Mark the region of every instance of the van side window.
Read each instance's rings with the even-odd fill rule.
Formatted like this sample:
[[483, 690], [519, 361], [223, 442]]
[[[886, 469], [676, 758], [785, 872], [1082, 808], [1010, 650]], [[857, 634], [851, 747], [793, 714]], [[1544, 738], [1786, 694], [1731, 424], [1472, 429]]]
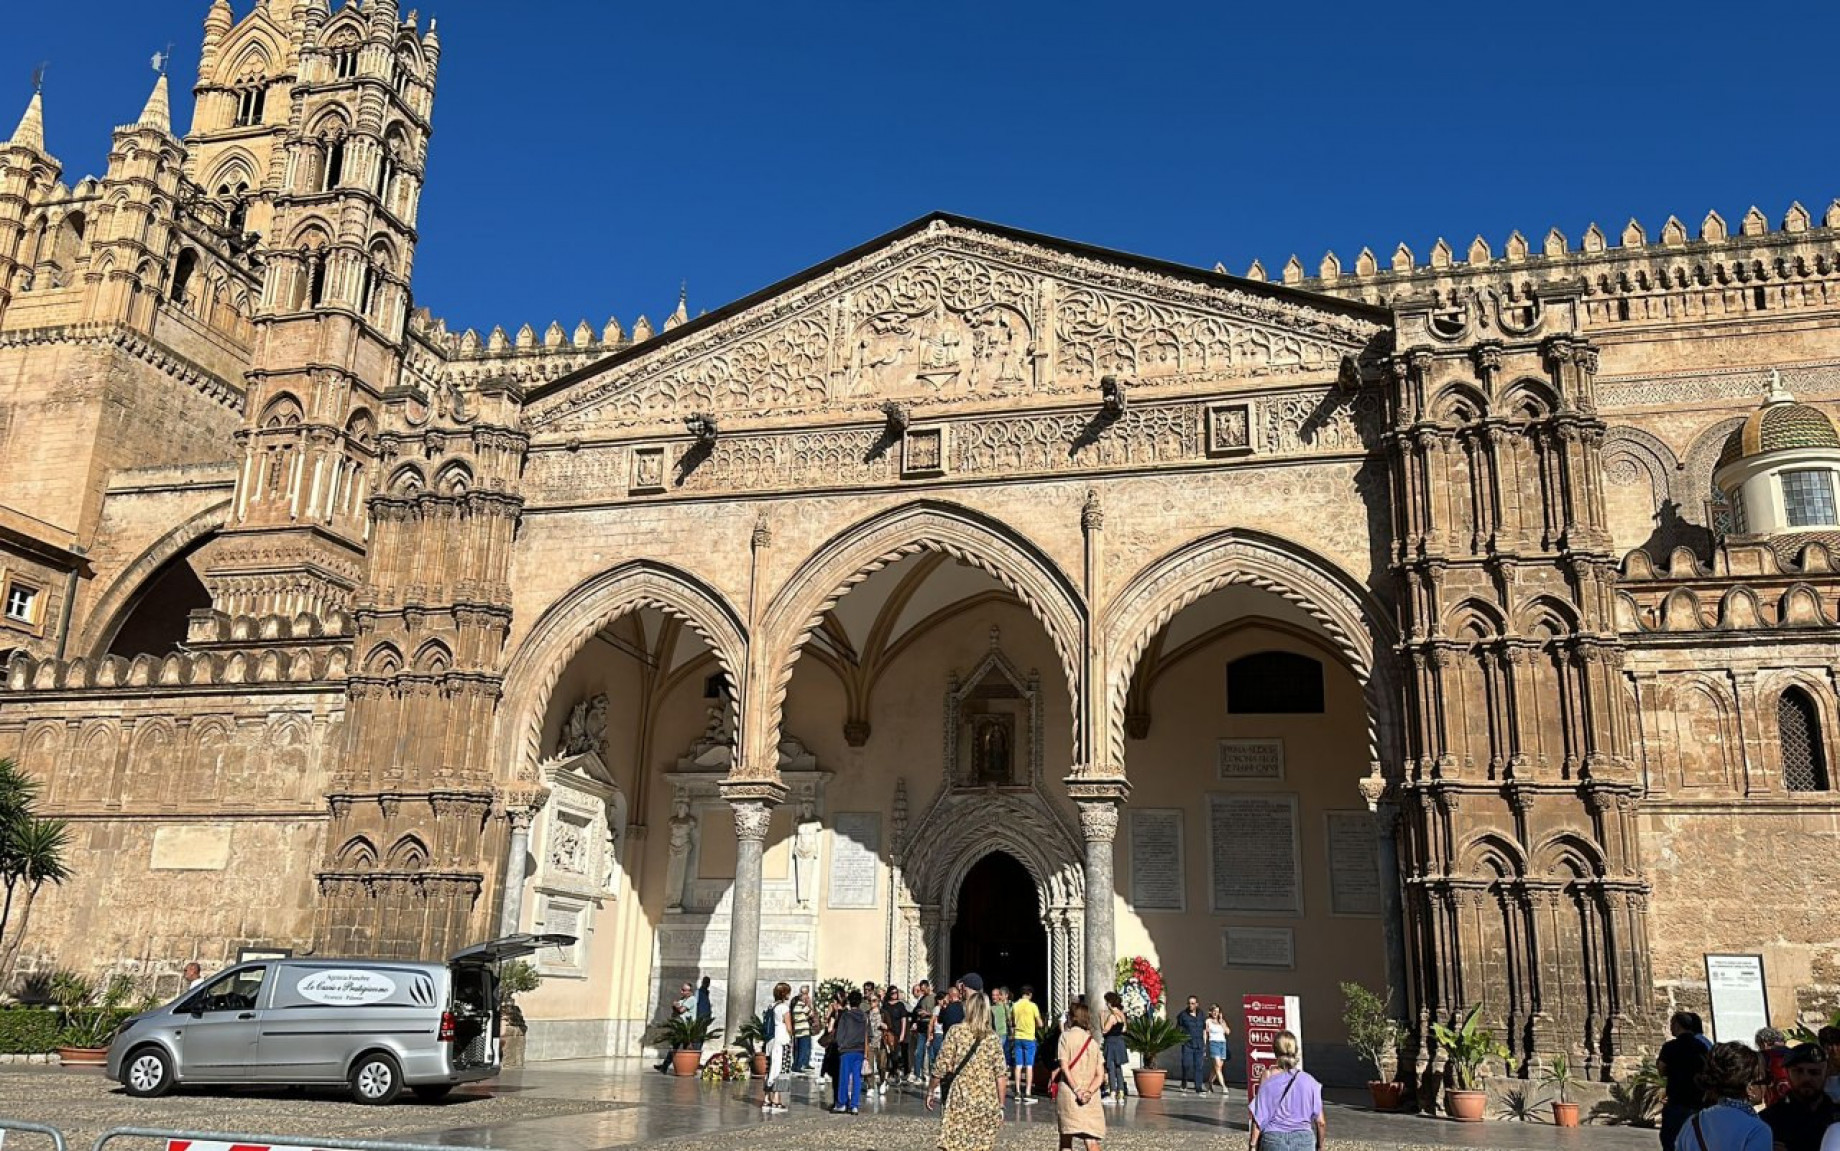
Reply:
[[262, 967], [240, 969], [229, 973], [202, 988], [191, 1004], [192, 1010], [213, 1011], [245, 1011], [254, 1009], [267, 969]]

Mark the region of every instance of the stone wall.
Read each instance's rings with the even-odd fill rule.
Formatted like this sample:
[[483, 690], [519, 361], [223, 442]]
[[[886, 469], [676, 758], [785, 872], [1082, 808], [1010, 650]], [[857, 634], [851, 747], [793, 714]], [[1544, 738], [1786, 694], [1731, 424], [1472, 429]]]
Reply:
[[10, 756], [44, 785], [41, 810], [72, 825], [74, 878], [39, 897], [21, 967], [99, 971], [126, 966], [156, 974], [195, 958], [207, 966], [234, 960], [242, 947], [312, 947], [313, 873], [324, 851], [325, 792], [339, 752], [345, 700], [342, 681], [328, 676], [329, 652], [297, 650], [136, 660], [13, 662], [0, 701], [0, 755]]

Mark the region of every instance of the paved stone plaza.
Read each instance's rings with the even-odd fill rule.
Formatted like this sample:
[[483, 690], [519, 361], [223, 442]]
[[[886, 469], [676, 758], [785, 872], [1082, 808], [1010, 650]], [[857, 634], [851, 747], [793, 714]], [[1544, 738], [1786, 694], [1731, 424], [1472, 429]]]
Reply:
[[[938, 1124], [915, 1091], [892, 1092], [854, 1119], [823, 1114], [814, 1102], [817, 1085], [798, 1080], [791, 1114], [766, 1118], [758, 1113], [758, 1084], [710, 1085], [625, 1069], [628, 1065], [581, 1061], [549, 1064], [459, 1091], [438, 1105], [408, 1100], [383, 1110], [359, 1106], [335, 1094], [290, 1091], [184, 1092], [158, 1100], [132, 1100], [96, 1073], [25, 1067], [0, 1070], [0, 1117], [50, 1123], [64, 1131], [73, 1148], [85, 1147], [109, 1127], [127, 1125], [314, 1138], [375, 1138], [521, 1151], [575, 1151], [638, 1146], [687, 1151], [736, 1145], [744, 1132], [750, 1151], [801, 1151], [822, 1146], [834, 1150], [917, 1151], [935, 1146]], [[1330, 1147], [1351, 1149], [1472, 1147], [1612, 1151], [1653, 1148], [1655, 1136], [1650, 1130], [1597, 1127], [1565, 1132], [1540, 1124], [1491, 1123], [1475, 1127], [1412, 1116], [1379, 1116], [1353, 1106], [1354, 1095], [1330, 1093]], [[1229, 1100], [1181, 1095], [1158, 1101], [1134, 1100], [1113, 1118], [1109, 1147], [1129, 1151], [1174, 1147], [1237, 1150], [1245, 1144], [1245, 1110], [1237, 1091]], [[1045, 1102], [1025, 1109], [1012, 1103], [1001, 1148], [1053, 1148], [1053, 1108]], [[5, 1144], [10, 1151], [42, 1145], [16, 1135]]]

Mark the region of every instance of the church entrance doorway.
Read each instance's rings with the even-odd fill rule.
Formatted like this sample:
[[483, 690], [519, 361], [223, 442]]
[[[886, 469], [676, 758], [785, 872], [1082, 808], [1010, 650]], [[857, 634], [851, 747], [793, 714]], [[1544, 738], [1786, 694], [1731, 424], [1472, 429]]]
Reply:
[[981, 976], [988, 991], [1006, 985], [1015, 996], [1025, 983], [1035, 988], [1037, 1001], [1042, 1002], [1049, 984], [1048, 938], [1042, 920], [1041, 899], [1034, 879], [1021, 862], [1005, 852], [993, 851], [978, 861], [965, 876], [958, 897], [956, 919], [952, 927], [948, 979], [973, 971]]

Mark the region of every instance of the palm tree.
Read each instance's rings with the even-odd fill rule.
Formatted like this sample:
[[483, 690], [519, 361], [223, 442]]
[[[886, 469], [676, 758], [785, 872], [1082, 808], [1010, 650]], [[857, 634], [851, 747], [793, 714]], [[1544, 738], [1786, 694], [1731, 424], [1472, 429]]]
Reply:
[[32, 818], [32, 810], [40, 788], [37, 781], [20, 771], [11, 759], [0, 758], [0, 885], [4, 885], [4, 898], [0, 900], [0, 939], [4, 939], [19, 878], [13, 865], [17, 842]]
[[0, 988], [10, 985], [34, 902], [45, 883], [59, 885], [74, 874], [66, 859], [71, 845], [71, 833], [66, 820], [28, 817], [23, 825], [9, 836], [9, 850], [0, 864], [4, 871], [0, 878], [6, 885], [6, 899], [9, 909], [15, 889], [23, 888], [20, 918], [0, 958]]

